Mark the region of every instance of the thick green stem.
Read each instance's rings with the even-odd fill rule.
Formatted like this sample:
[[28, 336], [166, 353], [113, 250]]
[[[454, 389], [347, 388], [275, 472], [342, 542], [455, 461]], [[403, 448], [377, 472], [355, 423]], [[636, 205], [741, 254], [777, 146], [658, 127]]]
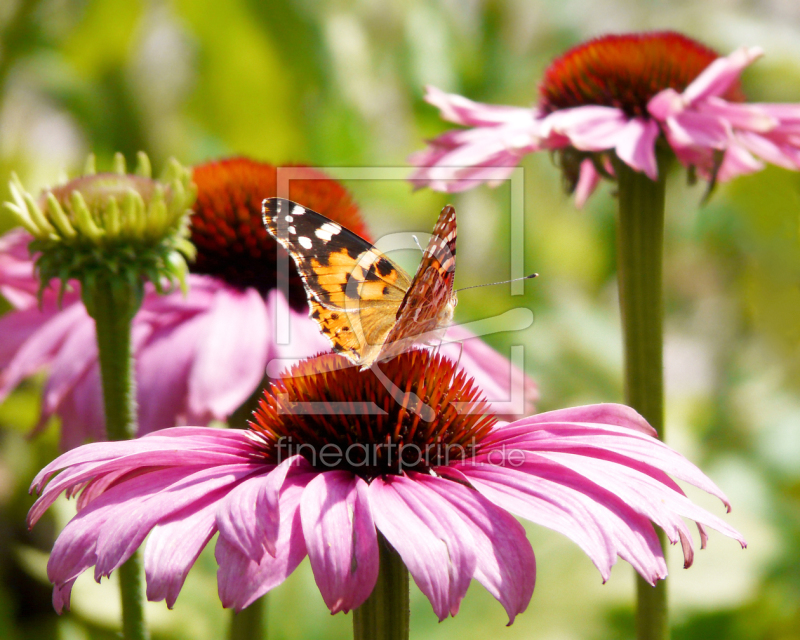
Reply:
[[[660, 167], [660, 180], [654, 181], [617, 160], [614, 166], [618, 182], [619, 215], [617, 229], [619, 296], [624, 338], [625, 368], [625, 398], [627, 404], [638, 411], [658, 432], [660, 438], [664, 439], [663, 328], [663, 284], [662, 277], [665, 193], [664, 166]], [[662, 580], [654, 588], [637, 575], [637, 605], [636, 624], [638, 640], [665, 640], [669, 638], [666, 582]], [[665, 541], [660, 531], [662, 548]]]
[[[83, 285], [82, 292], [87, 311], [95, 319], [104, 404], [107, 437], [111, 440], [123, 440], [133, 438], [137, 432], [135, 378], [133, 374], [133, 361], [131, 347], [131, 323], [141, 301], [139, 288], [126, 283], [101, 277]], [[137, 551], [118, 571], [121, 594], [123, 639], [128, 640], [145, 640], [148, 636], [144, 618], [144, 589], [140, 556]]]
[[377, 583], [370, 597], [357, 609], [353, 612], [353, 620], [354, 640], [409, 640], [409, 585], [408, 572], [401, 558], [383, 537], [379, 533], [380, 559], [380, 569]]
[[258, 599], [245, 609], [238, 613], [233, 612], [228, 636], [229, 640], [266, 640], [267, 636], [266, 618], [267, 610], [267, 596], [265, 595]]

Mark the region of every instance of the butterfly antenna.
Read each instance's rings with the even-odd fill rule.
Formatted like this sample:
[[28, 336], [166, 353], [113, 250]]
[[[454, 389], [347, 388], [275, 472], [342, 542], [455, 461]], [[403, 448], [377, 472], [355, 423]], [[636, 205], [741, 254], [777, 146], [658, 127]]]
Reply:
[[512, 282], [523, 280], [532, 279], [538, 277], [538, 273], [533, 273], [526, 276], [509, 280], [483, 284], [469, 286], [458, 289], [455, 291], [458, 292], [463, 291], [469, 289], [488, 286], [492, 286], [502, 284], [506, 284]]

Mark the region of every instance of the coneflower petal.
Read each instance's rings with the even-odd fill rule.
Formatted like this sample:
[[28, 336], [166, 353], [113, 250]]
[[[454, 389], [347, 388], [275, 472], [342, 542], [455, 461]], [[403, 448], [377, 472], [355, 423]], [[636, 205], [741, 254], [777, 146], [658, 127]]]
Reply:
[[353, 474], [343, 471], [330, 471], [319, 474], [308, 485], [304, 491], [300, 509], [303, 531], [310, 562], [318, 588], [326, 604], [332, 613], [347, 612], [359, 606], [369, 597], [377, 581], [379, 566], [379, 553], [377, 536], [369, 502], [366, 482]]

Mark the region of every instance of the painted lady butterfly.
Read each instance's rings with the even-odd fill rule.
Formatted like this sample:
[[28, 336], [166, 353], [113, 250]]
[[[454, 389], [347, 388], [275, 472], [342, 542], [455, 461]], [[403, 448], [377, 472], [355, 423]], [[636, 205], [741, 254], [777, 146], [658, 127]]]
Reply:
[[439, 339], [452, 319], [457, 300], [453, 287], [455, 266], [456, 216], [454, 208], [448, 205], [442, 209], [413, 280], [406, 272], [367, 241], [320, 214], [288, 200], [277, 198], [263, 200], [263, 220], [269, 233], [285, 248], [297, 266], [307, 293], [311, 316], [337, 351], [365, 370], [375, 362], [393, 357], [419, 343], [432, 343]]

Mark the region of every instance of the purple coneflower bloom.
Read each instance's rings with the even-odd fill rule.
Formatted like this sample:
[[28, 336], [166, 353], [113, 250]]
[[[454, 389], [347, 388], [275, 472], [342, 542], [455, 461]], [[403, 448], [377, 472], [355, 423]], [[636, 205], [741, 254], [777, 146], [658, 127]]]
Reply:
[[669, 147], [680, 162], [711, 181], [726, 181], [736, 176], [762, 169], [764, 161], [795, 170], [800, 169], [800, 104], [745, 103], [739, 84], [740, 73], [763, 54], [759, 47], [742, 47], [724, 58], [698, 42], [674, 32], [647, 33], [603, 36], [577, 46], [550, 64], [539, 87], [540, 101], [534, 109], [486, 105], [428, 86], [425, 100], [439, 108], [444, 119], [472, 128], [451, 131], [431, 141], [428, 148], [411, 156], [411, 162], [418, 167], [410, 179], [417, 185], [444, 191], [462, 191], [487, 180], [490, 184], [503, 180], [527, 153], [545, 150], [558, 152], [566, 178], [580, 207], [594, 191], [602, 176], [614, 178], [609, 153], [613, 152], [623, 163], [655, 180], [658, 176], [657, 147]]
[[[191, 239], [197, 249], [197, 259], [190, 267], [188, 296], [177, 291], [161, 296], [148, 284], [142, 306], [133, 323], [132, 336], [137, 368], [137, 395], [139, 410], [139, 435], [185, 422], [204, 424], [213, 419], [225, 420], [261, 387], [267, 364], [274, 359], [297, 360], [331, 349], [315, 322], [309, 319], [305, 292], [291, 260], [288, 302], [276, 288], [277, 245], [261, 223], [261, 201], [277, 194], [277, 168], [239, 157], [196, 166], [192, 176], [199, 192], [193, 213]], [[38, 282], [27, 246], [32, 237], [20, 229], [0, 237], [0, 291], [15, 309], [0, 320], [0, 402], [24, 379], [44, 367], [48, 370], [43, 396], [40, 429], [54, 413], [62, 418], [61, 447], [68, 449], [90, 440], [105, 440], [105, 433], [94, 324], [81, 303], [78, 283], [65, 293], [61, 306], [53, 289], [45, 289], [41, 305], [37, 305]], [[530, 412], [537, 397], [536, 385], [505, 358], [464, 329], [454, 328], [450, 337], [465, 340], [461, 364], [498, 401], [508, 400], [513, 379], [524, 387], [526, 412]], [[290, 182], [290, 198], [327, 216], [369, 240], [370, 236], [351, 196], [341, 184], [312, 169], [305, 169], [304, 177]], [[290, 314], [290, 344], [278, 344], [273, 327], [278, 310]], [[447, 350], [458, 358], [458, 349]]]
[[[31, 489], [42, 493], [28, 515], [32, 526], [60, 494], [78, 495], [78, 513], [57, 538], [47, 567], [58, 612], [67, 606], [74, 579], [94, 565], [96, 580], [116, 570], [148, 537], [144, 553], [148, 598], [174, 604], [190, 567], [215, 533], [219, 596], [224, 606], [239, 610], [284, 581], [307, 555], [324, 603], [335, 613], [360, 607], [375, 586], [379, 567], [378, 534], [395, 549], [440, 619], [455, 615], [473, 577], [504, 606], [511, 621], [528, 606], [535, 582], [535, 556], [516, 515], [561, 532], [578, 543], [606, 580], [618, 556], [628, 561], [651, 584], [668, 574], [653, 522], [662, 528], [671, 542], [681, 542], [687, 568], [693, 561], [692, 535], [682, 516], [697, 521], [702, 548], [706, 542], [705, 524], [745, 544], [739, 532], [689, 500], [671, 477], [693, 484], [729, 503], [723, 493], [697, 467], [656, 439], [654, 430], [632, 409], [610, 403], [549, 412], [507, 424], [493, 418], [477, 387], [447, 359], [419, 349], [380, 364], [383, 382], [370, 370], [359, 372], [340, 356], [328, 355], [298, 363], [266, 393], [248, 430], [183, 427], [162, 430], [133, 441], [88, 444], [63, 455], [37, 474]], [[425, 422], [413, 408], [420, 401], [435, 409], [433, 421]]]

